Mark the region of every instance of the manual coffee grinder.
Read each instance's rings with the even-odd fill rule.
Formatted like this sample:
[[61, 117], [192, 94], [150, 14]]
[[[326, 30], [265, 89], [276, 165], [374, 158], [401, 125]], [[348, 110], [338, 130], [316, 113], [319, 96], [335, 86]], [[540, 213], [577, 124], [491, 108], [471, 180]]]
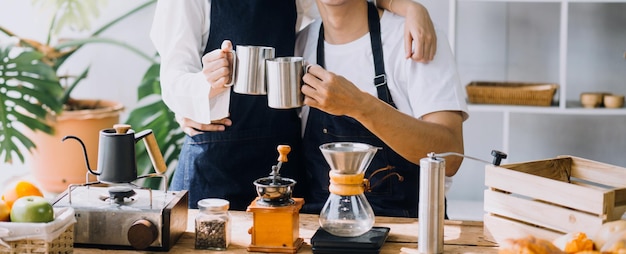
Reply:
[[365, 189], [368, 184], [368, 180], [364, 178], [364, 174], [379, 148], [364, 143], [339, 142], [320, 145], [320, 149], [330, 168], [329, 174], [330, 178], [329, 196], [320, 214], [319, 222], [321, 227], [311, 239], [313, 251], [328, 252], [345, 252], [357, 250], [361, 253], [370, 253], [378, 251], [388, 236], [389, 228], [373, 227], [375, 220], [373, 211], [364, 194]]
[[[423, 254], [436, 254], [443, 253], [445, 204], [445, 183], [444, 179], [446, 166], [444, 157], [449, 156], [458, 156], [490, 164], [486, 161], [459, 153], [451, 152], [436, 154], [432, 152], [420, 160], [420, 176], [418, 214], [419, 219], [418, 228], [418, 253]], [[490, 153], [494, 158], [492, 164], [496, 165], [500, 165], [502, 159], [506, 159], [508, 154], [495, 150]]]
[[278, 161], [277, 165], [272, 166], [270, 176], [258, 179], [254, 181], [258, 197], [247, 207], [247, 211], [253, 213], [253, 225], [249, 230], [251, 237], [251, 243], [246, 250], [253, 252], [284, 253], [296, 253], [303, 243], [303, 239], [299, 237], [299, 212], [305, 201], [301, 198], [292, 198], [292, 192], [295, 185], [296, 181], [292, 179], [280, 177], [279, 171], [283, 163], [288, 162], [287, 155], [291, 150], [291, 147], [287, 145], [279, 145], [277, 149], [279, 153]]

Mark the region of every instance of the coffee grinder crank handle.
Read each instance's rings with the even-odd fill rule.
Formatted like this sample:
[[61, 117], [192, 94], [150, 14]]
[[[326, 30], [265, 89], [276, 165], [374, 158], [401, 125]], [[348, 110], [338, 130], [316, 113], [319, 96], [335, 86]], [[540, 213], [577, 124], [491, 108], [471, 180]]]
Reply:
[[277, 148], [278, 154], [279, 152], [279, 156], [277, 159], [278, 163], [274, 166], [272, 166], [272, 172], [269, 174], [273, 176], [273, 183], [276, 184], [279, 177], [279, 172], [281, 168], [283, 163], [288, 161], [287, 154], [291, 151], [291, 147], [288, 145], [278, 145]]

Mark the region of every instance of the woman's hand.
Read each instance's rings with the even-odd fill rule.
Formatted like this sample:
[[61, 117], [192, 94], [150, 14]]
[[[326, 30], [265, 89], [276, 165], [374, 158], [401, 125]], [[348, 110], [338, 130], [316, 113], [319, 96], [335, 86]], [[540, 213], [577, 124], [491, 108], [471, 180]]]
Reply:
[[203, 66], [202, 71], [207, 81], [212, 87], [208, 98], [210, 98], [229, 89], [227, 85], [231, 82], [232, 60], [232, 51], [233, 47], [231, 42], [229, 40], [225, 40], [222, 44], [220, 49], [216, 49], [204, 55], [202, 59]]
[[431, 61], [434, 57], [437, 47], [437, 39], [435, 29], [427, 9], [421, 4], [412, 0], [376, 0], [376, 4], [380, 7], [404, 17], [405, 17], [405, 46], [406, 58], [412, 58], [414, 61], [426, 63]]
[[426, 8], [418, 3], [413, 4], [407, 9], [405, 29], [405, 50], [407, 53], [407, 58], [410, 58], [418, 62], [422, 62], [426, 63], [432, 61], [436, 52], [437, 46], [437, 38], [433, 23]]

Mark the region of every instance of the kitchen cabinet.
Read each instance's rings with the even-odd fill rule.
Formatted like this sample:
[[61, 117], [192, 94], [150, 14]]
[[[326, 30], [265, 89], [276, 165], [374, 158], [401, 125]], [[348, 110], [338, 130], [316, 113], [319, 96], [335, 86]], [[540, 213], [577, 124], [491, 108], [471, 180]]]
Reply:
[[[626, 159], [623, 155], [626, 145], [626, 108], [613, 109], [601, 108], [592, 109], [582, 108], [579, 102], [579, 95], [583, 92], [606, 92], [626, 95], [626, 4], [625, 0], [449, 0], [448, 38], [455, 55], [462, 85], [466, 85], [472, 81], [515, 81], [539, 83], [555, 83], [559, 85], [553, 105], [548, 107], [469, 104], [470, 118], [465, 125], [465, 154], [487, 159], [492, 148], [509, 153], [509, 158], [502, 163], [536, 160], [566, 154], [626, 167]], [[483, 185], [478, 187], [476, 182], [484, 180], [483, 164], [465, 160], [452, 189], [454, 199], [464, 195], [482, 200]], [[464, 186], [465, 182], [471, 182], [472, 187]]]

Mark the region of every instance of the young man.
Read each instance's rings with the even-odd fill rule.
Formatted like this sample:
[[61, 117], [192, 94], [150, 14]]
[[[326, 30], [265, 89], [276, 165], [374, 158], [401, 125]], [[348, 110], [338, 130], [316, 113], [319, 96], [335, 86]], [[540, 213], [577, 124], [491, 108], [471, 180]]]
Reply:
[[[325, 162], [319, 149], [320, 145], [331, 142], [360, 142], [383, 148], [377, 153], [365, 174], [373, 188], [365, 194], [376, 215], [412, 217], [417, 217], [419, 181], [419, 160], [431, 152], [452, 152], [463, 153], [462, 123], [468, 116], [465, 102], [452, 54], [445, 36], [438, 33], [437, 54], [428, 65], [408, 60], [403, 55], [403, 40], [404, 18], [378, 9], [364, 0], [316, 0], [322, 20], [311, 24], [299, 34], [296, 45], [296, 52], [304, 57], [310, 63], [315, 63], [304, 77], [305, 85], [302, 89], [307, 107], [303, 109], [304, 130], [303, 143], [305, 166], [310, 177], [311, 197], [306, 201], [304, 211], [317, 213], [321, 209], [329, 194], [329, 167]], [[454, 176], [462, 162], [462, 158], [448, 157], [446, 161], [446, 176]]]

